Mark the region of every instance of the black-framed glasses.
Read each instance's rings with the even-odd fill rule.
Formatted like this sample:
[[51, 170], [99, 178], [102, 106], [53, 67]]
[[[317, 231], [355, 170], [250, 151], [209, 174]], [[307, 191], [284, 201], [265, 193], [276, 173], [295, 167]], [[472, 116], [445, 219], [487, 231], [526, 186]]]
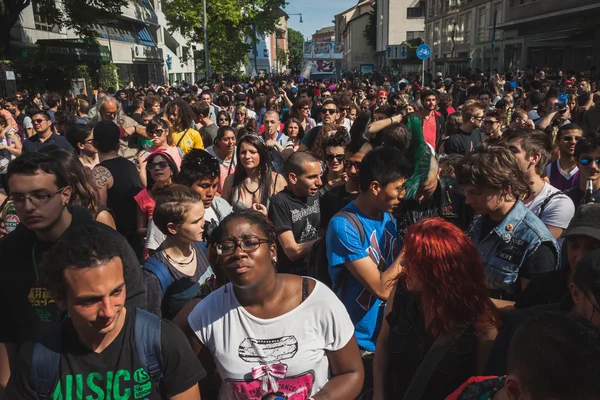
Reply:
[[583, 137], [579, 136], [565, 136], [561, 138], [563, 139], [562, 140], [566, 142], [571, 142], [573, 141], [578, 142]]
[[40, 206], [46, 203], [53, 197], [62, 192], [67, 186], [65, 186], [51, 193], [38, 193], [26, 195], [12, 193], [11, 196], [13, 203], [18, 204], [23, 204], [26, 200], [30, 201], [32, 205], [36, 206]]
[[157, 166], [159, 169], [163, 169], [169, 166], [169, 162], [165, 161], [158, 161], [160, 162], [156, 162], [148, 163], [148, 169], [150, 170], [154, 170]]
[[499, 122], [500, 121], [487, 120], [482, 122], [484, 123], [482, 124], [487, 125], [493, 125]]
[[103, 111], [103, 114], [107, 116], [114, 117], [117, 115], [117, 112], [113, 112]]
[[342, 162], [345, 158], [345, 155], [343, 154], [326, 154], [325, 156], [325, 160], [329, 162], [332, 162], [335, 158], [338, 162]]
[[44, 122], [48, 120], [42, 118], [38, 119], [34, 119], [33, 118], [32, 123], [42, 124], [40, 123]]
[[360, 162], [353, 162], [349, 160], [345, 160], [344, 163], [344, 167], [348, 169], [352, 168], [353, 166], [358, 172], [360, 169]]
[[336, 113], [338, 111], [334, 109], [327, 109], [323, 108], [322, 110], [321, 108], [321, 113], [324, 114], [330, 114], [332, 115]]
[[227, 240], [220, 243], [216, 245], [217, 254], [223, 256], [230, 255], [234, 253], [237, 247], [240, 247], [243, 252], [250, 253], [255, 252], [259, 248], [261, 244], [266, 243], [274, 243], [270, 240], [255, 238], [247, 238], [239, 241]]
[[484, 119], [484, 116], [474, 116], [471, 118], [477, 119], [475, 120], [480, 120], [480, 121]]
[[147, 130], [147, 135], [150, 136], [160, 136], [164, 133], [164, 129], [157, 129], [153, 131], [151, 131]]
[[585, 156], [587, 157], [582, 157], [579, 159], [579, 163], [583, 166], [587, 166], [591, 164], [593, 160], [594, 163], [595, 162], [596, 165], [600, 166], [600, 157], [599, 157], [595, 159]]

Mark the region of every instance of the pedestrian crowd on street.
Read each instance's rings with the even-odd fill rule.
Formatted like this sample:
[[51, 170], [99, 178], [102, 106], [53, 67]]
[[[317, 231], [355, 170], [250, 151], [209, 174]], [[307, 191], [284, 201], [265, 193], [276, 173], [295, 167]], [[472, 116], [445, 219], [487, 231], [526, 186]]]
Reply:
[[351, 400], [426, 399], [475, 400], [600, 399], [600, 340], [600, 91], [593, 75], [546, 69], [515, 70], [506, 72], [469, 70], [449, 76], [427, 74], [424, 82], [412, 74], [345, 74], [341, 80], [318, 81], [292, 75], [129, 86], [120, 90], [101, 88], [78, 96], [23, 90], [0, 101], [0, 330], [0, 399], [124, 399]]

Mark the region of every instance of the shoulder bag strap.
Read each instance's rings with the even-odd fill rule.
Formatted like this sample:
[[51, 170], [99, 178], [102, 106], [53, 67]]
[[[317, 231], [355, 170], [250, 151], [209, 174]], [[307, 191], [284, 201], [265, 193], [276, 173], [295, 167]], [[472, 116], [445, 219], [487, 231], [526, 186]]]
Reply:
[[537, 214], [538, 218], [541, 218], [543, 213], [548, 205], [552, 198], [563, 193], [562, 191], [558, 191], [558, 192], [553, 193], [545, 198], [545, 199], [541, 205], [540, 208], [538, 215]]
[[434, 372], [443, 358], [452, 347], [456, 341], [463, 333], [467, 328], [467, 324], [458, 323], [450, 334], [439, 335], [425, 356], [412, 379], [410, 384], [402, 399], [409, 400], [421, 399], [425, 391]]
[[155, 275], [159, 281], [161, 288], [163, 296], [164, 296], [168, 288], [172, 284], [173, 280], [166, 266], [159, 260], [154, 256], [149, 258], [144, 262], [143, 269], [148, 271]]
[[137, 308], [134, 325], [134, 335], [136, 350], [140, 362], [146, 369], [152, 380], [156, 382], [163, 378], [162, 369], [163, 364], [161, 343], [161, 319], [157, 316], [144, 310]]
[[190, 128], [188, 128], [181, 137], [178, 141], [176, 145], [176, 147], [179, 147], [180, 144], [187, 134]]
[[[342, 210], [338, 212], [338, 215], [350, 222], [351, 225], [358, 231], [361, 243], [364, 242], [366, 235], [363, 224], [359, 219], [356, 214], [346, 209], [342, 209]], [[342, 300], [344, 293], [344, 283], [348, 276], [349, 272], [345, 266], [341, 270], [341, 271], [336, 282], [332, 282], [332, 290], [337, 294], [339, 289], [338, 297]]]
[[38, 341], [34, 344], [30, 376], [30, 384], [32, 388], [37, 394], [39, 398], [44, 399], [50, 398], [51, 391], [57, 378], [60, 373], [60, 365], [62, 349], [62, 341], [63, 337], [62, 322], [50, 330]]

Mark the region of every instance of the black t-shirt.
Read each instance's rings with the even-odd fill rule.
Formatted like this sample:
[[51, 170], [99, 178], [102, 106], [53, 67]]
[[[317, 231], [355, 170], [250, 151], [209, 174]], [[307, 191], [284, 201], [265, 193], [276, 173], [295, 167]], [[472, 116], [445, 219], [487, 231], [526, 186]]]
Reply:
[[[121, 331], [110, 345], [100, 353], [95, 353], [80, 342], [70, 320], [63, 322], [63, 347], [61, 355], [60, 374], [51, 392], [51, 399], [119, 399], [160, 399], [169, 398], [182, 393], [194, 386], [207, 374], [194, 354], [184, 334], [173, 324], [165, 320], [161, 321], [162, 370], [163, 376], [158, 385], [151, 380], [145, 365], [140, 363], [136, 350], [134, 331], [134, 321], [136, 310], [128, 307], [125, 322]], [[22, 347], [6, 393], [6, 398], [23, 400], [38, 399], [37, 395], [30, 385], [33, 345], [29, 343]]]
[[513, 307], [519, 309], [548, 304], [557, 303], [569, 292], [568, 287], [568, 277], [570, 271], [568, 267], [564, 267], [557, 270], [544, 273], [535, 277], [521, 293], [518, 300]]
[[450, 136], [444, 145], [445, 153], [448, 154], [456, 154], [465, 155], [469, 153], [475, 149], [481, 142], [481, 137], [476, 129], [472, 133], [468, 133], [459, 129], [459, 130]]
[[99, 164], [105, 167], [112, 174], [113, 180], [113, 186], [107, 190], [107, 207], [112, 210], [115, 216], [115, 222], [117, 230], [127, 238], [130, 244], [132, 239], [137, 238], [137, 204], [134, 198], [142, 189], [142, 186], [138, 170], [132, 162], [122, 157], [118, 157], [103, 161]]
[[26, 117], [26, 114], [24, 113], [20, 113], [18, 117], [15, 118], [16, 123], [22, 128], [25, 129], [24, 125], [24, 121]]
[[320, 220], [320, 225], [321, 229], [326, 230], [333, 216], [357, 198], [359, 193], [347, 193], [345, 185], [340, 185], [328, 190], [325, 194], [321, 196], [320, 203], [320, 209], [321, 213]]
[[[317, 195], [305, 197], [301, 198], [297, 197], [286, 188], [271, 199], [268, 215], [275, 228], [277, 235], [291, 230], [297, 243], [302, 243], [311, 241], [319, 238], [320, 216], [320, 212], [319, 199]], [[278, 272], [291, 273], [300, 275], [306, 274], [307, 268], [308, 256], [292, 262], [285, 253], [279, 241], [277, 242], [278, 251]]]
[[[563, 192], [574, 202], [575, 207], [578, 208], [581, 204], [581, 202], [585, 194], [585, 191], [581, 190], [578, 186], [575, 186]], [[600, 203], [600, 190], [599, 190], [594, 193], [594, 198], [596, 203]]]
[[[34, 233], [21, 224], [15, 230], [0, 240], [0, 319], [0, 343], [8, 343], [12, 342], [20, 344], [28, 340], [34, 340], [40, 332], [60, 321], [65, 316], [59, 310], [38, 274], [38, 268], [44, 254], [52, 247], [54, 243], [42, 242], [37, 239]], [[145, 308], [146, 303], [146, 296], [139, 262], [134, 252], [121, 235], [112, 229], [101, 223], [94, 221], [90, 213], [84, 208], [77, 206], [68, 206], [72, 216], [71, 224], [65, 233], [74, 228], [81, 225], [95, 225], [118, 237], [123, 243], [125, 254], [124, 267], [128, 306]]]

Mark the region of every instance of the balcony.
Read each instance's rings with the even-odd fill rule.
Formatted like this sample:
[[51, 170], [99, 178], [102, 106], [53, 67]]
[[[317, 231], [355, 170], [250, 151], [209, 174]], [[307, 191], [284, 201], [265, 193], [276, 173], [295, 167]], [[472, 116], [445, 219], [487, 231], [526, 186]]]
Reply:
[[122, 7], [121, 10], [122, 17], [149, 25], [158, 26], [158, 17], [151, 4], [148, 0], [130, 0], [127, 5]]

